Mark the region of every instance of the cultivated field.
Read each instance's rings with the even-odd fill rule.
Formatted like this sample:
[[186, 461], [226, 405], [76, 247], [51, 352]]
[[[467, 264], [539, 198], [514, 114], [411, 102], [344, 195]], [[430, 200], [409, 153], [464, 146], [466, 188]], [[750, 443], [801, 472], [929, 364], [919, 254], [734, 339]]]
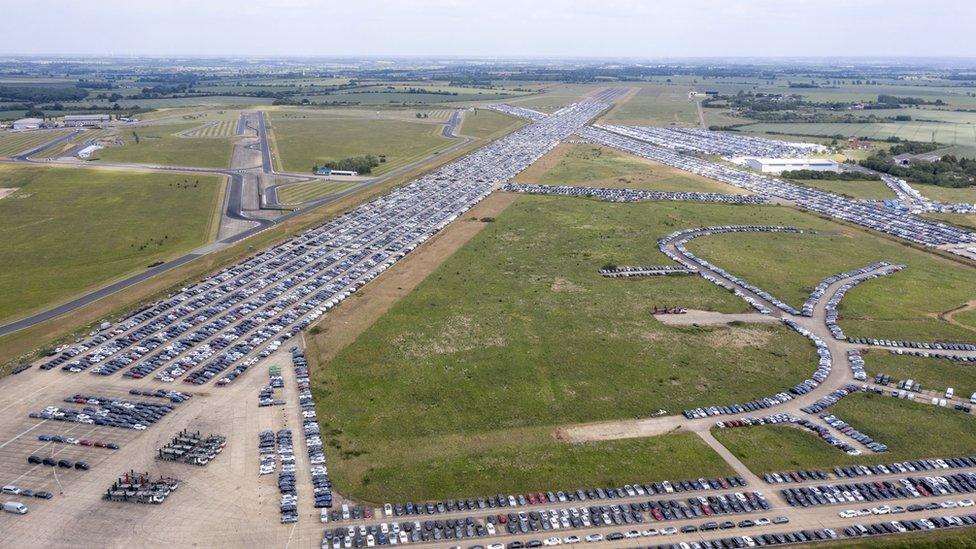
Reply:
[[597, 187], [616, 187], [668, 191], [691, 191], [747, 194], [743, 190], [659, 163], [601, 146], [585, 144], [561, 144], [516, 177], [516, 181], [526, 183], [581, 185]]
[[0, 131], [0, 157], [10, 157], [23, 152], [67, 134], [71, 130], [45, 130], [47, 131], [14, 132]]
[[386, 162], [373, 169], [373, 174], [378, 175], [417, 160], [426, 158], [447, 147], [452, 141], [441, 136], [441, 125], [426, 122], [388, 119], [341, 117], [330, 115], [330, 111], [300, 111], [282, 110], [270, 112], [270, 122], [278, 155], [279, 167], [285, 171], [300, 172], [310, 172], [313, 166], [327, 162], [363, 155], [386, 156]]
[[292, 184], [281, 187], [278, 190], [279, 203], [288, 205], [299, 204], [328, 196], [342, 191], [352, 187], [355, 183], [336, 181], [312, 181], [308, 182]]
[[863, 432], [889, 445], [888, 453], [851, 456], [825, 443], [814, 434], [784, 425], [761, 426], [727, 429], [713, 429], [714, 436], [753, 471], [758, 473], [806, 468], [819, 468], [850, 464], [883, 463], [930, 457], [937, 458], [970, 455], [976, 444], [976, 424], [970, 416], [954, 410], [882, 396], [859, 393], [845, 398], [831, 408], [830, 412]]
[[908, 265], [906, 269], [894, 275], [867, 282], [850, 290], [841, 305], [841, 325], [848, 335], [919, 341], [947, 340], [972, 341], [974, 325], [957, 326], [937, 318], [937, 314], [966, 303], [976, 295], [976, 270], [896, 242], [812, 217], [799, 226], [817, 229], [819, 234], [764, 234], [750, 233], [717, 235], [697, 239], [689, 244], [689, 249], [770, 292], [798, 308], [813, 288], [825, 277], [882, 260]]
[[[689, 405], [746, 399], [780, 390], [809, 375], [813, 349], [800, 336], [777, 325], [702, 328], [665, 326], [648, 313], [656, 305], [676, 305], [728, 312], [744, 312], [744, 303], [696, 276], [626, 281], [605, 279], [596, 272], [603, 263], [654, 264], [665, 260], [656, 247], [656, 239], [680, 227], [732, 223], [745, 217], [757, 223], [783, 223], [807, 218], [785, 209], [675, 204], [614, 204], [563, 198], [521, 197], [341, 352], [344, 324], [311, 333], [311, 356], [336, 356], [318, 367], [313, 379], [321, 421], [332, 448], [330, 470], [350, 495], [373, 501], [490, 492], [503, 478], [511, 490], [525, 490], [546, 484], [579, 485], [597, 481], [580, 473], [594, 467], [584, 456], [615, 466], [624, 457], [618, 453], [591, 453], [551, 442], [552, 430], [560, 424], [653, 415], [660, 407], [674, 413]], [[672, 459], [644, 461], [630, 476], [661, 478], [676, 476]]]
[[0, 264], [0, 320], [11, 320], [37, 308], [53, 305], [84, 290], [107, 282], [122, 275], [205, 244], [212, 236], [221, 182], [218, 177], [135, 173], [89, 169], [67, 169], [48, 167], [17, 167], [0, 165], [0, 187], [17, 187], [17, 192], [0, 201]]
[[200, 138], [182, 137], [178, 134], [200, 127], [199, 123], [182, 124], [164, 124], [126, 128], [120, 132], [120, 137], [124, 145], [98, 150], [96, 155], [99, 159], [109, 162], [117, 162], [216, 168], [229, 167], [233, 144], [230, 138]]
[[976, 146], [976, 125], [970, 123], [961, 124], [933, 121], [911, 121], [905, 122], [855, 123], [761, 123], [742, 126], [741, 131], [762, 133], [771, 132], [798, 135], [827, 136], [840, 135], [846, 137], [853, 136], [870, 138], [876, 140], [883, 140], [890, 137], [896, 137], [906, 140], [925, 142], [935, 142], [949, 145]]

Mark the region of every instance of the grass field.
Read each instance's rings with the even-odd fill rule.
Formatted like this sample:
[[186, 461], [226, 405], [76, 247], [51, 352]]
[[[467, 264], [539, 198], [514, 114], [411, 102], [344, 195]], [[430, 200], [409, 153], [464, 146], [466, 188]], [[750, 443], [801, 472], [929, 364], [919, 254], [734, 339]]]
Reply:
[[742, 126], [740, 130], [759, 133], [772, 132], [802, 135], [827, 136], [839, 135], [865, 137], [877, 140], [882, 140], [892, 136], [907, 140], [926, 142], [935, 142], [949, 145], [976, 146], [976, 125], [931, 121], [910, 121], [904, 122], [855, 123], [761, 123]]
[[960, 529], [939, 530], [901, 534], [894, 536], [883, 536], [865, 539], [839, 541], [830, 543], [829, 547], [833, 549], [876, 549], [880, 548], [889, 549], [972, 549], [976, 548], [976, 527], [968, 527]]
[[768, 291], [794, 306], [799, 307], [819, 281], [828, 276], [882, 260], [908, 265], [906, 269], [891, 276], [868, 281], [850, 290], [840, 305], [841, 325], [848, 335], [920, 341], [944, 340], [976, 341], [975, 326], [961, 327], [938, 319], [935, 315], [966, 303], [976, 295], [976, 269], [962, 265], [881, 237], [806, 215], [799, 226], [819, 230], [819, 234], [768, 234], [750, 233], [714, 235], [689, 242], [689, 249]]
[[593, 85], [560, 83], [556, 84], [547, 83], [541, 86], [537, 85], [530, 85], [534, 88], [545, 86], [543, 93], [521, 98], [510, 99], [505, 102], [547, 113], [551, 113], [569, 104], [577, 102], [585, 95], [601, 87]]
[[[559, 456], [577, 449], [550, 442], [552, 428], [567, 423], [646, 416], [661, 408], [674, 412], [691, 405], [748, 399], [784, 388], [807, 376], [814, 360], [812, 348], [803, 338], [777, 325], [704, 328], [664, 326], [647, 313], [655, 305], [672, 304], [730, 312], [744, 312], [746, 304], [698, 277], [671, 277], [659, 280], [624, 281], [601, 278], [596, 270], [605, 263], [652, 264], [667, 261], [655, 246], [656, 239], [681, 227], [730, 223], [745, 216], [756, 222], [780, 222], [800, 216], [784, 208], [674, 204], [612, 204], [582, 199], [523, 196], [326, 365], [315, 365], [313, 380], [322, 425], [333, 454], [330, 466], [346, 494], [375, 501], [382, 494], [419, 498], [493, 490], [491, 482], [512, 476], [511, 490], [543, 485], [519, 483], [522, 469], [539, 467], [528, 457], [543, 443], [551, 483], [577, 485], [595, 482], [581, 473], [597, 466]], [[668, 458], [643, 464], [636, 476], [674, 476]], [[315, 335], [308, 336], [313, 364], [319, 349], [331, 349], [328, 334]], [[487, 463], [483, 474], [458, 479], [473, 464]], [[500, 454], [493, 447], [498, 440], [512, 451]], [[612, 464], [617, 458], [601, 456], [600, 463]]]
[[98, 159], [109, 162], [117, 162], [219, 168], [230, 166], [233, 143], [231, 139], [223, 138], [191, 138], [179, 137], [179, 133], [199, 127], [199, 123], [182, 124], [164, 124], [127, 128], [119, 134], [125, 145], [98, 150], [97, 154]]
[[925, 197], [934, 200], [945, 202], [952, 202], [976, 204], [976, 187], [953, 188], [934, 185], [920, 184], [915, 184], [911, 185]]
[[717, 192], [741, 194], [746, 192], [734, 187], [672, 167], [600, 146], [584, 144], [561, 144], [516, 177], [516, 181], [528, 183], [559, 184], [573, 184], [600, 187], [615, 187], [670, 191], [686, 191]]
[[783, 425], [760, 426], [730, 429], [713, 429], [713, 435], [755, 473], [789, 470], [801, 468], [820, 468], [859, 463], [884, 463], [922, 458], [937, 458], [970, 455], [976, 446], [976, 423], [972, 417], [954, 410], [901, 400], [892, 397], [860, 393], [845, 397], [829, 411], [864, 433], [890, 446], [888, 453], [851, 456], [834, 448], [811, 433]]
[[104, 129], [95, 129], [87, 130], [73, 137], [67, 142], [59, 146], [50, 148], [39, 154], [32, 156], [35, 158], [55, 158], [61, 156], [82, 144], [94, 140], [98, 140], [101, 142], [113, 142], [118, 136], [120, 130], [115, 128], [108, 128]]
[[372, 171], [375, 176], [421, 159], [427, 158], [450, 145], [452, 140], [442, 137], [440, 125], [402, 120], [351, 118], [339, 118], [328, 115], [329, 111], [303, 111], [309, 114], [299, 114], [293, 111], [270, 111], [270, 120], [278, 155], [279, 164], [285, 171], [310, 172], [314, 164], [322, 164], [329, 161], [370, 154], [375, 156], [386, 155], [387, 161]]
[[220, 179], [216, 177], [167, 174], [141, 174], [91, 169], [0, 166], [0, 187], [18, 187], [17, 192], [0, 201], [0, 266], [0, 321], [12, 319], [39, 307], [56, 303], [86, 289], [143, 267], [154, 261], [196, 248], [210, 240], [220, 189]]
[[300, 204], [309, 201], [325, 197], [345, 190], [355, 185], [356, 183], [336, 181], [309, 181], [311, 182], [300, 183], [279, 187], [278, 192], [278, 196], [280, 204]]
[[482, 109], [477, 109], [473, 111], [465, 113], [460, 129], [459, 134], [478, 138], [487, 139], [506, 133], [525, 125], [525, 121], [499, 112]]
[[796, 183], [806, 186], [820, 189], [856, 199], [876, 199], [880, 200], [897, 198], [894, 192], [881, 181], [865, 180], [852, 181], [832, 180], [790, 180]]
[[209, 122], [185, 133], [185, 137], [204, 138], [211, 138], [216, 137], [225, 138], [234, 136], [238, 122], [236, 120], [226, 120]]
[[891, 375], [894, 382], [910, 379], [922, 384], [923, 388], [942, 392], [948, 387], [953, 387], [957, 395], [965, 400], [976, 391], [976, 369], [969, 365], [942, 359], [894, 355], [884, 351], [875, 351], [864, 354], [866, 371], [870, 377], [881, 373]]
[[696, 104], [688, 98], [689, 88], [685, 86], [669, 85], [652, 85], [642, 85], [637, 94], [625, 102], [616, 106], [604, 118], [607, 122], [621, 124], [660, 126], [697, 126], [699, 122]]
[[928, 213], [921, 216], [940, 221], [958, 226], [970, 230], [976, 230], [976, 215], [972, 214], [942, 213]]
[[53, 130], [51, 131], [17, 132], [12, 132], [0, 131], [0, 157], [10, 157], [50, 141], [67, 134], [71, 130]]

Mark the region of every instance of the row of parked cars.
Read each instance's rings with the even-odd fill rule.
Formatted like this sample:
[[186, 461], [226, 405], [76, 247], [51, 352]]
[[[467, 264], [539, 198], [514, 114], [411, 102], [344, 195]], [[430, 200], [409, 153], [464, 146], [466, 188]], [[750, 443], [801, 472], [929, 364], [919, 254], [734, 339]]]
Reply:
[[[458, 518], [434, 519], [339, 527], [326, 531], [323, 543], [335, 548], [432, 542], [501, 535], [518, 535], [539, 532], [631, 525], [646, 536], [676, 533], [678, 528], [666, 527], [660, 530], [640, 525], [654, 522], [715, 517], [728, 514], [757, 513], [769, 510], [769, 504], [760, 492], [734, 492], [704, 497], [690, 497], [682, 501], [661, 499], [620, 504], [534, 509], [525, 511], [501, 513], [484, 517], [470, 516]], [[700, 527], [705, 531], [735, 527], [737, 523], [710, 521]], [[756, 520], [744, 519], [737, 525], [742, 528], [772, 523], [769, 519], [761, 518]], [[690, 531], [686, 525], [684, 532], [698, 531], [699, 525]]]
[[272, 474], [277, 469], [277, 460], [276, 437], [274, 431], [269, 430], [265, 430], [259, 433], [259, 457], [260, 461], [259, 470], [260, 475]]
[[854, 384], [847, 384], [822, 397], [815, 402], [800, 409], [803, 411], [810, 414], [818, 414], [837, 403], [841, 399], [853, 393], [860, 392], [862, 388]]
[[677, 152], [643, 140], [632, 132], [598, 125], [583, 128], [577, 133], [589, 141], [614, 148], [754, 192], [759, 195], [789, 201], [804, 209], [836, 219], [842, 220], [929, 247], [945, 245], [969, 245], [976, 241], [976, 235], [968, 231], [940, 222], [922, 218], [875, 203], [850, 199], [836, 194], [731, 167], [722, 163]]
[[59, 460], [54, 457], [48, 456], [40, 456], [33, 454], [27, 457], [28, 464], [41, 464], [52, 467], [58, 467], [66, 469], [89, 470], [90, 466], [87, 462], [81, 461], [74, 462], [70, 460], [64, 459]]
[[603, 268], [599, 270], [601, 275], [610, 278], [644, 276], [653, 276], [677, 274], [693, 274], [696, 270], [674, 265], [655, 265], [653, 266], [616, 266]]
[[895, 347], [905, 349], [913, 349], [925, 351], [976, 351], [976, 344], [969, 343], [949, 342], [936, 342], [932, 343], [882, 339], [854, 337], [849, 337], [848, 340], [851, 343], [876, 346]]
[[852, 276], [847, 277], [847, 281], [832, 294], [825, 306], [826, 317], [825, 322], [833, 337], [839, 340], [843, 340], [847, 337], [838, 323], [839, 315], [839, 305], [848, 290], [859, 284], [883, 276], [887, 276], [897, 272], [905, 267], [901, 265], [892, 265], [885, 262], [881, 262], [864, 268]]
[[295, 523], [298, 519], [296, 469], [292, 431], [283, 428], [276, 433], [276, 442], [277, 450], [281, 463], [278, 479], [278, 485], [280, 497], [279, 508], [281, 523]]
[[84, 424], [142, 430], [155, 423], [174, 409], [173, 405], [111, 398], [91, 395], [75, 395], [64, 400], [68, 402], [87, 405], [80, 409], [50, 406], [39, 412], [30, 413], [29, 418], [73, 422]]
[[723, 193], [676, 191], [655, 191], [636, 189], [588, 187], [582, 186], [507, 183], [502, 187], [502, 191], [519, 193], [593, 198], [610, 202], [672, 201], [703, 202], [709, 202], [729, 204], [764, 204], [768, 202], [766, 198], [755, 195], [747, 195]]
[[470, 510], [500, 509], [510, 507], [521, 507], [545, 504], [608, 500], [655, 495], [667, 495], [687, 492], [717, 490], [722, 490], [745, 486], [745, 480], [737, 475], [710, 479], [701, 478], [696, 480], [666, 481], [641, 484], [626, 484], [620, 487], [600, 487], [584, 489], [511, 495], [499, 494], [494, 496], [421, 503], [408, 502], [404, 504], [384, 504], [384, 512], [386, 516], [436, 515], [434, 514]]
[[889, 353], [896, 355], [915, 356], [927, 358], [938, 358], [956, 361], [959, 362], [976, 362], [976, 355], [966, 355], [942, 352], [934, 353], [927, 351], [903, 349], [891, 349]]
[[870, 436], [859, 431], [842, 420], [831, 414], [824, 412], [818, 416], [828, 424], [849, 437], [859, 442], [875, 453], [883, 453], [888, 451], [888, 447], [884, 444], [877, 441]]
[[912, 460], [887, 464], [844, 466], [834, 467], [833, 472], [838, 477], [854, 478], [866, 476], [883, 475], [903, 473], [944, 470], [976, 467], [976, 456], [962, 456], [945, 458]]
[[976, 526], [976, 514], [966, 514], [958, 516], [936, 516], [920, 519], [908, 519], [899, 521], [883, 522], [868, 524], [858, 524], [845, 528], [843, 532], [847, 537], [866, 537], [911, 532], [921, 532], [929, 530]]
[[278, 346], [382, 272], [492, 192], [495, 183], [507, 181], [607, 107], [601, 101], [585, 100], [514, 132], [428, 174], [291, 239], [252, 256], [131, 315], [93, 337], [62, 350], [49, 364], [76, 362], [105, 376], [126, 368], [125, 375], [136, 378], [153, 375], [162, 381], [181, 380], [198, 385], [215, 379], [220, 385], [230, 383]]
[[780, 491], [791, 506], [807, 507], [845, 503], [882, 501], [886, 500], [944, 496], [973, 493], [976, 489], [976, 473], [953, 473], [940, 476], [932, 476], [920, 477], [910, 476], [888, 480], [865, 481], [790, 488], [785, 488]]
[[15, 485], [4, 485], [0, 490], [3, 495], [13, 495], [25, 497], [31, 497], [41, 499], [50, 499], [54, 496], [50, 492], [44, 491], [37, 491]]
[[41, 434], [37, 437], [40, 442], [50, 442], [102, 448], [115, 450], [119, 449], [119, 445], [115, 442], [87, 439], [80, 439], [58, 435]]
[[805, 157], [815, 152], [827, 152], [827, 147], [812, 143], [797, 143], [698, 128], [660, 127], [604, 125], [606, 129], [679, 152], [710, 155], [717, 155], [728, 158], [742, 157], [791, 158]]
[[284, 405], [286, 400], [275, 398], [275, 391], [284, 387], [284, 383], [280, 368], [276, 366], [269, 367], [269, 384], [263, 387], [259, 392], [259, 407], [276, 406]]
[[769, 484], [800, 483], [822, 480], [826, 480], [830, 477], [827, 472], [820, 470], [815, 469], [811, 470], [801, 470], [764, 473], [763, 476], [764, 481]]
[[322, 438], [317, 418], [314, 399], [310, 387], [310, 380], [307, 359], [303, 351], [296, 346], [291, 349], [293, 367], [298, 387], [298, 398], [305, 444], [310, 466], [313, 491], [314, 507], [320, 509], [332, 507], [333, 503], [332, 483], [328, 473]]
[[785, 413], [779, 413], [760, 417], [745, 417], [737, 419], [720, 421], [715, 424], [720, 428], [729, 428], [761, 425], [784, 424], [793, 424], [808, 430], [816, 434], [823, 440], [842, 451], [851, 455], [861, 455], [860, 451], [850, 443], [835, 436], [827, 427], [809, 419], [798, 417]]

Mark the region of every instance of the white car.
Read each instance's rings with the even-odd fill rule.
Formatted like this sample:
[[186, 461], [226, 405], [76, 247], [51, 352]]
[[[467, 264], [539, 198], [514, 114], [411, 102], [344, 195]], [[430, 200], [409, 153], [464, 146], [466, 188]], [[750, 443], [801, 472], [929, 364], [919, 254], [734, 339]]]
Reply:
[[552, 537], [548, 538], [543, 541], [543, 545], [548, 546], [555, 546], [559, 545], [563, 542], [560, 538], [556, 537]]
[[842, 518], [848, 519], [850, 518], [854, 518], [858, 516], [857, 512], [853, 510], [846, 510], [839, 512], [839, 516]]
[[581, 541], [580, 537], [575, 535], [571, 535], [563, 539], [563, 543], [566, 544], [576, 544], [580, 542]]
[[487, 546], [487, 549], [504, 549], [504, 544], [498, 543], [494, 543]]
[[585, 537], [586, 542], [598, 542], [603, 540], [603, 535], [599, 533], [594, 533], [586, 536], [586, 539]]
[[972, 499], [963, 499], [958, 502], [959, 507], [972, 507], [976, 502]]

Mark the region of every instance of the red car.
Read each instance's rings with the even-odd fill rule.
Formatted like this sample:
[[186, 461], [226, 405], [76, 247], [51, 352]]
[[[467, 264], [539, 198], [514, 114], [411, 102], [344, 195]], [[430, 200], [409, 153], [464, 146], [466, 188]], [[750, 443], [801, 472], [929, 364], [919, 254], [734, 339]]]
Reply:
[[503, 514], [498, 514], [497, 518], [499, 523], [502, 524], [506, 524], [507, 522], [507, 517]]

